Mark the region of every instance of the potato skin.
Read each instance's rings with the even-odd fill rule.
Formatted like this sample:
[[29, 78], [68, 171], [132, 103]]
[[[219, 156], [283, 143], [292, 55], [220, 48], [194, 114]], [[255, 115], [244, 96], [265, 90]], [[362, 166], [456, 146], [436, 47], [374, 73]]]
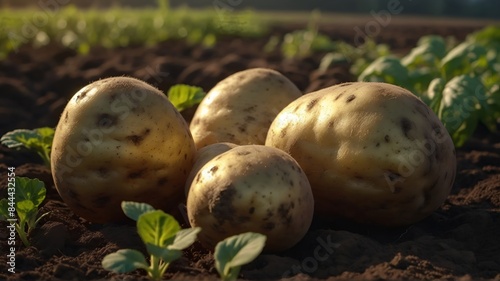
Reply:
[[158, 208], [167, 209], [173, 207], [182, 200], [184, 182], [192, 166], [196, 150], [193, 139], [183, 118], [162, 92], [142, 81], [126, 77], [115, 77], [96, 81], [83, 88], [72, 97], [63, 112], [56, 129], [51, 156], [52, 173], [57, 190], [64, 201], [76, 214], [92, 222], [101, 223], [119, 221], [125, 218], [119, 204], [124, 200], [146, 202]]
[[271, 126], [265, 144], [289, 152], [303, 168], [311, 183], [316, 203], [316, 213], [323, 216], [348, 218], [363, 223], [391, 226], [407, 225], [418, 221], [429, 215], [441, 205], [448, 195], [453, 184], [456, 172], [456, 161], [454, 145], [448, 133], [438, 118], [423, 102], [410, 92], [400, 87], [384, 83], [366, 82], [357, 82], [337, 85], [307, 94], [293, 102], [278, 115]]
[[186, 181], [185, 188], [185, 192], [186, 198], [189, 191], [191, 184], [199, 170], [208, 162], [212, 159], [221, 154], [237, 146], [236, 144], [225, 142], [221, 143], [211, 144], [200, 149], [196, 152], [193, 166]]
[[193, 117], [190, 127], [197, 148], [199, 149], [207, 145], [220, 142], [230, 142], [238, 145], [255, 144], [264, 144], [269, 127], [276, 115], [289, 103], [302, 95], [299, 89], [287, 78], [277, 71], [263, 68], [254, 68], [235, 73], [221, 81], [208, 93], [198, 107]]
[[296, 244], [306, 233], [311, 223], [314, 209], [314, 202], [309, 182], [306, 176], [295, 160], [281, 150], [260, 145], [247, 145], [236, 147], [216, 157], [203, 166], [197, 174], [189, 192], [187, 203], [188, 215], [191, 226], [198, 226], [203, 228], [198, 237], [199, 241], [206, 247], [212, 249], [220, 241], [227, 237], [249, 231], [257, 232], [267, 235], [266, 251], [275, 252], [287, 249]]

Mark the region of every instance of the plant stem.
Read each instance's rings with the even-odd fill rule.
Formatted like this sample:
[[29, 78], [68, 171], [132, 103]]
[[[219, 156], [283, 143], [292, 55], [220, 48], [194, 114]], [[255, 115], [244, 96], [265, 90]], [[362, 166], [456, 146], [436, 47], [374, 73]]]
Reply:
[[161, 272], [160, 267], [159, 269], [160, 258], [153, 255], [150, 256], [151, 260], [151, 272], [149, 272], [150, 277], [154, 280], [161, 280], [162, 275]]
[[18, 224], [16, 224], [16, 229], [18, 233], [20, 238], [25, 246], [28, 247], [30, 246], [30, 242], [28, 240], [26, 232], [25, 232], [23, 227], [22, 227]]

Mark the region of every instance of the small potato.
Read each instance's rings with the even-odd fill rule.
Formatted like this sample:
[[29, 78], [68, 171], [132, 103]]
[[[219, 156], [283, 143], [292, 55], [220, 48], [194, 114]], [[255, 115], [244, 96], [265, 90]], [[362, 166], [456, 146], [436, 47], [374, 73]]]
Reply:
[[190, 125], [190, 129], [198, 149], [210, 144], [221, 142], [230, 142], [238, 145], [253, 144], [264, 144], [269, 127], [276, 115], [289, 103], [302, 95], [299, 89], [288, 79], [277, 71], [261, 68], [255, 68], [236, 73], [219, 82], [206, 96], [198, 107]]
[[64, 201], [76, 214], [90, 221], [100, 223], [118, 221], [125, 218], [120, 206], [121, 202], [125, 200], [149, 203], [155, 207], [167, 210], [182, 201], [184, 183], [192, 166], [196, 150], [187, 124], [179, 113], [162, 92], [142, 81], [126, 77], [115, 77], [97, 81], [83, 88], [72, 97], [63, 112], [56, 129], [51, 156], [52, 173], [57, 190]]
[[277, 117], [271, 126], [267, 137], [266, 144], [283, 150], [291, 154], [303, 168], [308, 177], [312, 187], [316, 205], [316, 213], [320, 215], [341, 217], [365, 223], [392, 226], [407, 225], [418, 221], [429, 215], [441, 205], [448, 195], [453, 184], [456, 171], [455, 149], [450, 136], [438, 118], [423, 102], [410, 92], [400, 87], [383, 83], [358, 82], [338, 85], [305, 95], [288, 105]]
[[188, 216], [191, 226], [203, 228], [198, 237], [203, 245], [211, 249], [220, 241], [227, 237], [245, 232], [257, 232], [267, 235], [266, 251], [275, 252], [290, 248], [303, 238], [311, 223], [314, 209], [314, 203], [309, 182], [302, 170], [295, 160], [281, 150], [260, 145], [247, 145], [236, 147], [216, 157], [204, 165], [196, 175], [189, 192], [187, 203]]
[[222, 143], [217, 143], [209, 145], [198, 150], [195, 156], [194, 164], [188, 177], [186, 181], [185, 190], [186, 198], [189, 191], [189, 189], [194, 178], [200, 169], [208, 162], [217, 156], [237, 146], [238, 145], [226, 142]]

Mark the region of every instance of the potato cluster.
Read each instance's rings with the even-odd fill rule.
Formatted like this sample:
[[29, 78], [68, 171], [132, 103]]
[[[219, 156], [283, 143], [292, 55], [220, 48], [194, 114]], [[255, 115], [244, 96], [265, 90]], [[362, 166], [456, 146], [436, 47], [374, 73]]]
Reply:
[[456, 163], [454, 146], [448, 133], [434, 113], [419, 99], [407, 90], [390, 84], [362, 82], [340, 84], [304, 95], [283, 75], [273, 70], [258, 68], [236, 73], [217, 84], [200, 104], [189, 126], [163, 93], [142, 81], [125, 77], [115, 77], [94, 82], [76, 93], [65, 108], [56, 130], [51, 157], [52, 171], [57, 190], [62, 198], [75, 213], [90, 221], [101, 223], [123, 220], [120, 204], [124, 200], [144, 202], [168, 211], [187, 200], [187, 214], [191, 225], [201, 227], [200, 242], [210, 248], [228, 236], [250, 231], [267, 235], [266, 251], [277, 252], [290, 248], [303, 238], [312, 222], [313, 214], [330, 218], [342, 218], [364, 223], [389, 226], [408, 225], [426, 217], [441, 205], [449, 193], [455, 177]]

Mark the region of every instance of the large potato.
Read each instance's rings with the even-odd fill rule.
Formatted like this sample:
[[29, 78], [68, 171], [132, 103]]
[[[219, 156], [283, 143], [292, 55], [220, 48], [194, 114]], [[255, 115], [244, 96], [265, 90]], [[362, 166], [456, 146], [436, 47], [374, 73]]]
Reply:
[[449, 193], [453, 183], [456, 171], [456, 162], [454, 145], [446, 130], [436, 116], [423, 102], [410, 92], [398, 86], [382, 83], [357, 82], [338, 85], [305, 95], [287, 106], [277, 117], [272, 124], [265, 144], [279, 148], [291, 154], [299, 163], [309, 178], [315, 198], [317, 213], [321, 215], [342, 217], [366, 223], [394, 226], [411, 224], [427, 216], [441, 205]]
[[202, 230], [198, 237], [201, 243], [211, 249], [220, 241], [229, 236], [251, 231], [267, 235], [267, 241], [265, 249], [269, 251], [280, 251], [291, 247], [299, 241], [306, 233], [311, 223], [314, 209], [314, 203], [310, 185], [306, 176], [293, 158], [279, 149], [258, 145], [247, 145], [233, 148], [211, 160], [202, 167], [197, 174], [189, 192], [187, 203], [188, 217], [192, 227], [199, 226]]
[[147, 202], [158, 208], [167, 209], [181, 200], [185, 181], [191, 168], [196, 150], [186, 122], [162, 92], [140, 80], [124, 77], [117, 77], [97, 81], [83, 88], [72, 97], [63, 112], [56, 129], [51, 156], [52, 173], [57, 190], [64, 201], [75, 213], [90, 221], [101, 223], [120, 220], [124, 217], [119, 204], [124, 200]]
[[210, 144], [221, 142], [231, 142], [239, 145], [252, 144], [264, 144], [269, 126], [280, 111], [291, 102], [302, 95], [299, 89], [288, 79], [278, 72], [270, 69], [256, 68], [236, 73], [219, 82], [206, 96], [198, 107], [192, 120], [190, 127], [197, 149]]

